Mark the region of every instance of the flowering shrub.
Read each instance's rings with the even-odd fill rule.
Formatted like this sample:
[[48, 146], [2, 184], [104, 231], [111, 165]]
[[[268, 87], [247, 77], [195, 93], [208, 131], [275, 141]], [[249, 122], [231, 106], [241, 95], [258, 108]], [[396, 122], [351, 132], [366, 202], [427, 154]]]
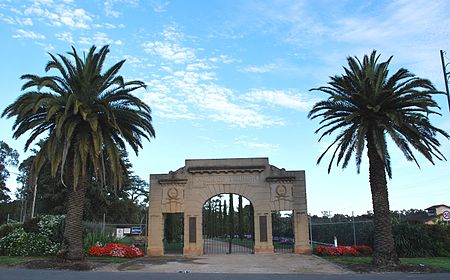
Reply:
[[317, 246], [314, 251], [315, 254], [321, 256], [359, 256], [360, 254], [357, 250], [350, 246], [336, 246], [338, 247]]
[[23, 228], [17, 228], [10, 233], [6, 236], [0, 239], [0, 255], [17, 256], [33, 256], [54, 255], [59, 250], [60, 244], [52, 241], [45, 235], [38, 233], [31, 233], [25, 232]]
[[103, 247], [98, 244], [95, 245], [88, 248], [88, 254], [92, 256], [107, 256], [127, 258], [133, 258], [140, 257], [144, 256], [144, 253], [138, 248], [133, 245], [128, 246], [123, 244], [113, 243], [111, 243]]
[[373, 251], [371, 247], [364, 245], [353, 245], [352, 248], [353, 248], [361, 254], [359, 255], [365, 256], [371, 256]]

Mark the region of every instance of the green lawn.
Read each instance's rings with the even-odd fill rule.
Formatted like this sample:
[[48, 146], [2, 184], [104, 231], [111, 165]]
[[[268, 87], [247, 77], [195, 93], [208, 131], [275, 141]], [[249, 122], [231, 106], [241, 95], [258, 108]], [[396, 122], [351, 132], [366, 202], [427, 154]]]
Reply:
[[21, 262], [27, 261], [35, 258], [31, 257], [16, 257], [4, 256], [0, 256], [0, 266], [14, 266], [20, 263]]
[[[430, 257], [428, 258], [400, 258], [401, 264], [416, 265], [423, 265], [443, 269], [450, 270], [450, 258], [442, 257]], [[366, 264], [370, 264], [371, 261], [371, 257], [363, 257], [343, 256], [338, 257], [323, 257], [328, 260], [345, 266], [345, 265]]]
[[[47, 258], [51, 259], [56, 257], [30, 257], [10, 256], [0, 256], [0, 267], [11, 266], [9, 267], [15, 266], [22, 262], [38, 259], [43, 259]], [[107, 263], [122, 263], [130, 261], [131, 260], [126, 258], [110, 257], [96, 257], [88, 256], [87, 258], [86, 256], [86, 261], [96, 262]]]

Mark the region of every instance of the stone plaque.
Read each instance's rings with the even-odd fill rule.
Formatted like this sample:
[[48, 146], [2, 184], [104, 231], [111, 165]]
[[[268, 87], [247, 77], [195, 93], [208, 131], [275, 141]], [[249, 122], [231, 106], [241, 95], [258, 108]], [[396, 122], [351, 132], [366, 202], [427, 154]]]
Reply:
[[192, 243], [196, 243], [196, 217], [189, 217], [189, 242]]
[[261, 216], [259, 217], [260, 235], [260, 241], [262, 242], [266, 242], [268, 241], [267, 226], [267, 217], [265, 216]]

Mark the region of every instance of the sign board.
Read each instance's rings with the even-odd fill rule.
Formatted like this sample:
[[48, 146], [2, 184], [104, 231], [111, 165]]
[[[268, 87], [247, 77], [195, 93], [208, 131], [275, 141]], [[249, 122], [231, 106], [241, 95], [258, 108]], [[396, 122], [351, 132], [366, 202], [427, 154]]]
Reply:
[[447, 210], [443, 212], [443, 220], [446, 221], [450, 221], [450, 211]]
[[124, 232], [122, 233], [126, 234], [130, 234], [131, 232], [131, 228], [124, 228]]
[[131, 234], [135, 235], [139, 235], [142, 234], [142, 228], [140, 227], [132, 227], [131, 230]]
[[124, 237], [124, 229], [122, 228], [117, 228], [116, 231], [116, 237], [120, 239]]

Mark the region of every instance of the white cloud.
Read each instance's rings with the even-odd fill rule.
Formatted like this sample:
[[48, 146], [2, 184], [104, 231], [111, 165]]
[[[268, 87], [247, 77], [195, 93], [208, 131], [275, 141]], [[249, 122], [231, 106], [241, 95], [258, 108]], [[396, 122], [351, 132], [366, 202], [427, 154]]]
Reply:
[[38, 1], [40, 2], [35, 2], [29, 7], [25, 9], [24, 14], [28, 16], [34, 16], [41, 20], [46, 22], [50, 25], [55, 26], [66, 26], [77, 29], [88, 29], [91, 21], [92, 23], [92, 17], [88, 14], [86, 10], [79, 8], [74, 8], [66, 4], [62, 3], [56, 4], [49, 1]]
[[198, 57], [197, 49], [186, 47], [181, 44], [187, 38], [176, 28], [170, 25], [161, 34], [164, 40], [160, 41], [147, 42], [143, 44], [144, 51], [162, 58], [160, 69], [164, 71], [162, 76], [160, 71], [148, 84], [149, 93], [146, 94], [148, 102], [155, 108], [154, 112], [160, 116], [167, 118], [194, 118], [224, 122], [232, 126], [245, 127], [259, 127], [285, 124], [279, 117], [262, 114], [258, 106], [253, 103], [241, 98], [231, 89], [218, 84], [216, 74], [212, 69], [216, 68], [216, 63], [231, 63], [231, 58], [224, 55], [217, 55], [213, 57]]
[[160, 13], [165, 12], [167, 7], [170, 3], [169, 1], [155, 0], [150, 0], [150, 5], [155, 12]]
[[257, 138], [253, 138], [249, 139], [249, 137], [244, 136], [242, 137], [238, 137], [234, 139], [234, 143], [237, 145], [241, 145], [249, 148], [262, 149], [271, 151], [276, 150], [279, 148], [279, 144], [261, 143]]
[[309, 97], [308, 95], [295, 91], [291, 90], [278, 90], [256, 89], [252, 89], [251, 91], [245, 94], [244, 98], [249, 101], [254, 102], [263, 102], [268, 104], [272, 106], [277, 106], [296, 110], [301, 111], [309, 111], [312, 107], [317, 101], [317, 99]]
[[102, 32], [97, 32], [91, 37], [80, 37], [79, 42], [80, 44], [91, 45], [95, 45], [99, 46], [115, 44], [116, 45], [121, 45], [124, 43], [120, 40], [114, 40], [110, 38], [109, 38], [107, 34]]
[[59, 40], [73, 44], [74, 42], [72, 35], [70, 32], [63, 32], [61, 33], [57, 33], [56, 32], [55, 37]]
[[103, 0], [104, 7], [104, 11], [107, 16], [117, 18], [121, 16], [123, 14], [116, 9], [113, 7], [117, 4], [120, 4], [121, 7], [127, 6], [137, 6], [139, 1], [137, 0], [105, 0], [104, 2]]
[[183, 47], [176, 43], [172, 43], [164, 41], [156, 41], [154, 42], [147, 42], [143, 43], [144, 51], [147, 53], [160, 56], [162, 58], [179, 64], [186, 63], [195, 59], [195, 54], [193, 49], [185, 47]]
[[21, 29], [17, 29], [15, 34], [12, 36], [13, 38], [22, 39], [45, 39], [45, 36], [39, 33], [36, 33], [32, 31], [28, 31]]
[[277, 65], [272, 63], [273, 64], [267, 64], [259, 66], [253, 66], [255, 65], [248, 66], [242, 69], [242, 71], [250, 73], [258, 73], [258, 74], [271, 72], [272, 71], [277, 67]]
[[16, 16], [14, 17], [5, 15], [0, 13], [0, 18], [6, 23], [12, 25], [31, 26], [33, 26], [33, 22], [31, 18], [25, 17], [20, 17]]

